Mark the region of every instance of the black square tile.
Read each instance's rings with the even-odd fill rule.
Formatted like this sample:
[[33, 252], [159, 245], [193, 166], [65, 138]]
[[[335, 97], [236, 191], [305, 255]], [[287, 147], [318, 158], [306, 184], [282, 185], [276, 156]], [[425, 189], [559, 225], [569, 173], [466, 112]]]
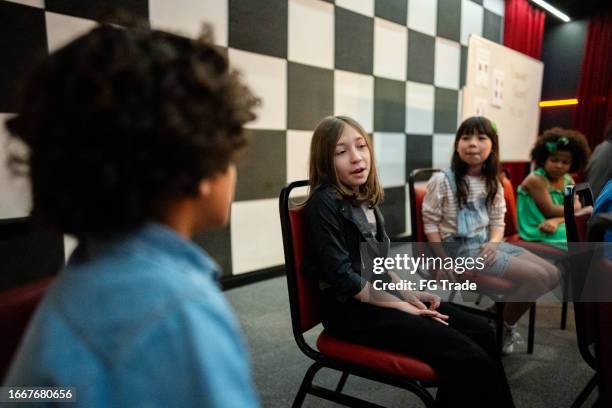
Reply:
[[468, 47], [466, 46], [461, 45], [460, 56], [460, 87], [463, 87], [466, 83], [467, 57], [468, 59]]
[[16, 112], [19, 107], [19, 100], [29, 74], [36, 65], [48, 54], [44, 13], [43, 9], [26, 6], [5, 1], [0, 1], [0, 48], [2, 52], [2, 61], [0, 65], [0, 112]]
[[283, 58], [287, 58], [288, 20], [288, 0], [269, 0], [263, 1], [241, 0], [229, 0], [229, 46], [234, 48]]
[[406, 87], [405, 82], [376, 77], [374, 85], [374, 130], [384, 132], [404, 132], [405, 126], [405, 117]]
[[483, 33], [483, 37], [495, 42], [501, 43], [502, 17], [486, 9], [484, 10]]
[[375, 16], [383, 18], [402, 25], [407, 25], [407, 0], [379, 0], [375, 2]]
[[433, 152], [432, 148], [433, 142], [433, 135], [417, 135], [407, 134], [406, 141], [406, 180], [408, 180], [411, 172], [415, 169], [420, 168], [432, 168], [432, 158]]
[[231, 243], [230, 228], [228, 225], [226, 228], [197, 233], [193, 238], [193, 241], [205, 250], [217, 263], [221, 268], [221, 276], [232, 276], [232, 270]]
[[447, 133], [454, 134], [457, 129], [457, 117], [458, 113], [457, 109], [458, 91], [435, 87], [435, 94], [434, 133]]
[[313, 130], [321, 119], [326, 116], [333, 114], [333, 89], [334, 85], [333, 76], [333, 71], [321, 68], [309, 66], [292, 62], [288, 62], [288, 115], [287, 120], [289, 129], [302, 130]]
[[407, 80], [430, 84], [434, 84], [435, 43], [435, 38], [416, 31], [408, 30], [408, 48], [407, 71]]
[[444, 0], [439, 2], [438, 1], [437, 24], [437, 35], [444, 38], [459, 42], [460, 38], [461, 12], [461, 0]]
[[123, 10], [133, 15], [148, 21], [149, 17], [148, 0], [98, 0], [94, 1], [72, 0], [45, 0], [45, 9], [49, 11], [94, 20], [103, 18], [106, 22], [113, 22], [112, 18], [106, 18], [108, 14], [118, 10]]
[[373, 73], [374, 19], [340, 7], [335, 7], [335, 68], [350, 71], [371, 75]]
[[380, 207], [382, 213], [385, 220], [385, 226], [387, 233], [391, 239], [405, 233], [406, 231], [406, 191], [404, 186], [399, 187], [389, 188], [384, 189], [385, 196], [384, 200]]
[[249, 130], [249, 143], [246, 148], [243, 156], [239, 159], [237, 167], [237, 179], [235, 201], [262, 199], [276, 197], [286, 182], [286, 131], [266, 130]]

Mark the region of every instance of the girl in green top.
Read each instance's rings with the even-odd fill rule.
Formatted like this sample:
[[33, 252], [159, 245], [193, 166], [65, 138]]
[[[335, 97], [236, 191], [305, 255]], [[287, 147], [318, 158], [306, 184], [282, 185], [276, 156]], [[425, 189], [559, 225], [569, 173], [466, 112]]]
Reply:
[[[565, 186], [575, 183], [569, 173], [577, 172], [584, 168], [590, 154], [590, 150], [585, 137], [577, 131], [562, 129], [557, 127], [548, 130], [539, 138], [531, 152], [531, 157], [537, 167], [531, 174], [527, 176], [518, 189], [517, 207], [519, 234], [523, 240], [545, 242], [564, 248], [567, 241], [564, 221], [563, 194]], [[577, 200], [574, 205], [576, 210], [582, 207]]]

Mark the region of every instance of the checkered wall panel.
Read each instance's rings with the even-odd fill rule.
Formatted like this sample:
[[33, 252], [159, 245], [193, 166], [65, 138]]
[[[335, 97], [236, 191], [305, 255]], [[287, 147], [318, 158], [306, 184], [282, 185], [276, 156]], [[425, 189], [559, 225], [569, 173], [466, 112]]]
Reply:
[[[230, 226], [222, 230], [199, 235], [195, 239], [219, 261], [226, 276], [246, 273], [283, 264], [283, 258], [277, 199], [280, 188], [288, 182], [307, 177], [308, 148], [313, 128], [322, 117], [333, 114], [345, 114], [355, 117], [373, 137], [376, 157], [386, 194], [382, 208], [390, 233], [396, 236], [411, 234], [406, 181], [413, 168], [448, 165], [459, 114], [460, 89], [464, 82], [468, 37], [471, 32], [500, 43], [502, 37], [504, 0], [191, 0], [34, 0], [10, 1], [0, 0], [0, 40], [4, 63], [0, 65], [0, 119], [16, 110], [15, 97], [24, 74], [40, 58], [94, 26], [101, 9], [120, 6], [149, 21], [152, 27], [177, 31], [189, 36], [197, 36], [203, 22], [210, 22], [215, 32], [216, 43], [226, 51], [231, 65], [242, 72], [245, 79], [263, 102], [258, 109], [258, 118], [248, 125], [253, 139], [244, 160], [240, 163], [236, 195]], [[22, 187], [18, 192], [5, 173], [0, 170], [0, 193], [10, 205], [0, 206], [0, 218], [26, 214], [29, 200]], [[6, 137], [5, 130], [0, 130], [0, 142]]]

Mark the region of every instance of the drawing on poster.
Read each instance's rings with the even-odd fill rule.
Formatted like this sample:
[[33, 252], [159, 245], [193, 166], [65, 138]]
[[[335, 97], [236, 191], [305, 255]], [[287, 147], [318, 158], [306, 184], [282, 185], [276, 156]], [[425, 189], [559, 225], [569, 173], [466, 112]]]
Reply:
[[491, 97], [491, 103], [493, 106], [501, 108], [503, 106], [504, 92], [504, 84], [505, 72], [496, 68], [493, 72], [493, 85]]
[[482, 98], [475, 97], [474, 100], [474, 110], [475, 110], [474, 114], [477, 116], [486, 116], [486, 107], [487, 103], [486, 99]]
[[476, 78], [476, 85], [481, 87], [488, 88], [489, 86], [489, 81], [490, 61], [491, 55], [489, 50], [480, 47], [476, 49], [476, 59], [477, 63]]

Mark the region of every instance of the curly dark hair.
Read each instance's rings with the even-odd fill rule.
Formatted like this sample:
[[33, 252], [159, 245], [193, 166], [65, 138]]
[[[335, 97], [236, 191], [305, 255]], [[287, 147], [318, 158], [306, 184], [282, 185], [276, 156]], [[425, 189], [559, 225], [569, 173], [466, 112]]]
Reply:
[[538, 138], [531, 152], [531, 158], [535, 163], [538, 168], [544, 167], [546, 161], [551, 152], [557, 150], [570, 152], [572, 157], [572, 161], [569, 172], [573, 173], [584, 169], [591, 153], [588, 142], [583, 134], [577, 131], [558, 127], [554, 127], [545, 131]]
[[451, 160], [451, 169], [453, 170], [457, 187], [457, 200], [460, 208], [467, 204], [468, 188], [465, 178], [468, 170], [468, 165], [461, 158], [457, 150], [457, 146], [460, 140], [463, 135], [482, 134], [486, 135], [492, 142], [492, 146], [490, 154], [483, 164], [482, 169], [482, 174], [486, 180], [487, 195], [486, 200], [487, 205], [491, 205], [497, 193], [498, 189], [500, 167], [499, 160], [499, 140], [497, 130], [494, 124], [488, 118], [481, 116], [468, 117], [463, 121], [456, 132], [454, 144], [454, 151]]
[[195, 196], [200, 181], [225, 171], [247, 141], [242, 126], [255, 117], [252, 111], [258, 100], [241, 81], [237, 73], [229, 70], [226, 57], [212, 44], [210, 31], [204, 30], [202, 36], [196, 40], [136, 25], [130, 28], [101, 25], [49, 56], [34, 72], [25, 90], [19, 115], [6, 121], [6, 125], [12, 136], [25, 142], [29, 149], [28, 155], [12, 155], [9, 166], [16, 172], [25, 163], [32, 180], [33, 216], [39, 216], [63, 232], [82, 237], [108, 238], [133, 229], [162, 216], [168, 203], [183, 197]]

